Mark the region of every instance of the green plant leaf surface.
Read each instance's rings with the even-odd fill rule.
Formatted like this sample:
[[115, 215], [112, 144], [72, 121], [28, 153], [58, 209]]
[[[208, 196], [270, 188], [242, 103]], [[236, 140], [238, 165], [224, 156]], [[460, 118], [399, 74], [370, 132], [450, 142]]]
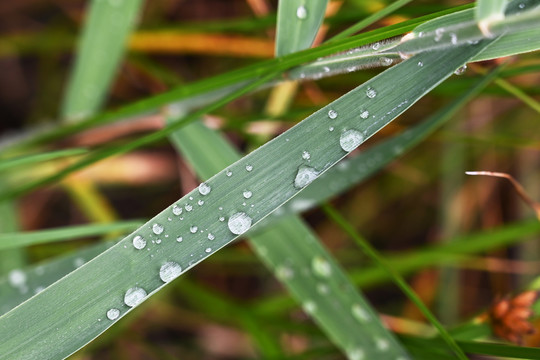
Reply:
[[[376, 132], [391, 121], [488, 45], [489, 41], [483, 41], [478, 44], [420, 54], [389, 69], [308, 117], [299, 124], [214, 176], [204, 185], [188, 194], [171, 207], [166, 209], [125, 239], [19, 306], [0, 317], [0, 359], [55, 359], [68, 356], [104, 331], [133, 308], [172, 279], [204, 259], [242, 234], [300, 191], [304, 187]], [[252, 198], [243, 206], [245, 190], [252, 191]], [[370, 114], [369, 119], [362, 119], [359, 115], [365, 108]], [[303, 150], [310, 153], [309, 162], [302, 157]]]

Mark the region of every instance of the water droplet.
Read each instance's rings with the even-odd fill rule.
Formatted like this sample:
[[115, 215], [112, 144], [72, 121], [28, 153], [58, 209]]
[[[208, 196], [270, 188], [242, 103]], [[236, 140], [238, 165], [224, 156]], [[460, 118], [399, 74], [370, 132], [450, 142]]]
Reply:
[[124, 302], [127, 306], [132, 307], [134, 307], [141, 303], [147, 295], [146, 291], [143, 289], [139, 287], [134, 287], [127, 290], [124, 296]]
[[200, 184], [198, 188], [200, 194], [202, 195], [206, 195], [210, 193], [211, 189], [211, 188], [208, 184], [203, 182], [203, 183]]
[[161, 225], [157, 223], [154, 223], [152, 227], [152, 231], [157, 235], [161, 234], [164, 230], [164, 227]]
[[372, 49], [376, 51], [377, 50], [380, 48], [380, 43], [378, 42], [374, 43], [373, 43], [371, 47]]
[[204, 201], [202, 200], [198, 200], [198, 205], [200, 206], [204, 205]]
[[182, 272], [182, 268], [181, 267], [178, 263], [174, 262], [168, 262], [161, 266], [159, 273], [160, 278], [163, 282], [167, 283], [173, 280], [179, 276]]
[[192, 233], [196, 233], [198, 231], [198, 227], [194, 225], [190, 227], [190, 232]]
[[220, 218], [219, 216], [219, 221], [223, 222], [225, 219], [225, 217], [221, 216]]
[[524, 9], [525, 8], [525, 4], [524, 3], [521, 3], [517, 6], [521, 9]]
[[23, 271], [18, 269], [14, 269], [9, 272], [8, 276], [8, 280], [11, 285], [15, 287], [20, 287], [25, 285], [27, 279], [26, 275]]
[[291, 278], [294, 276], [294, 272], [293, 271], [290, 267], [286, 266], [278, 266], [276, 269], [276, 277], [281, 280], [283, 281]]
[[425, 32], [421, 31], [418, 33], [418, 37], [421, 38], [424, 36], [424, 33]]
[[163, 241], [160, 239], [156, 239], [155, 243], [158, 244], [159, 244]]
[[303, 151], [302, 156], [303, 159], [305, 160], [309, 160], [310, 158], [310, 153], [306, 151]]
[[464, 65], [459, 68], [455, 70], [454, 74], [457, 75], [461, 75], [466, 71], [467, 67], [467, 65]]
[[182, 236], [178, 236], [176, 239], [177, 242], [182, 242], [183, 241], [183, 237]]
[[146, 241], [142, 236], [138, 235], [134, 237], [132, 243], [133, 241], [133, 246], [137, 249], [143, 249], [146, 245]]
[[351, 309], [352, 314], [357, 320], [362, 321], [368, 321], [370, 320], [370, 316], [368, 312], [363, 309], [359, 304], [354, 304]]
[[323, 69], [324, 72], [330, 72], [330, 68], [326, 66], [324, 66]]
[[240, 235], [246, 232], [251, 226], [252, 220], [247, 214], [243, 212], [233, 214], [228, 221], [228, 227], [231, 232], [236, 235]]
[[329, 110], [328, 113], [328, 117], [331, 119], [336, 119], [338, 115], [338, 113], [334, 110]]
[[211, 233], [209, 233], [207, 237], [209, 241], [210, 240], [214, 240], [215, 239], [215, 235], [214, 235]]
[[307, 11], [305, 7], [305, 6], [302, 5], [298, 7], [296, 11], [296, 15], [298, 19], [303, 20], [307, 18]]
[[317, 284], [317, 290], [319, 294], [324, 295], [328, 294], [329, 293], [329, 289], [327, 285], [322, 283], [318, 283], [320, 284]]
[[190, 212], [190, 210], [191, 212], [193, 208], [192, 205], [188, 204], [187, 203], [184, 207], [186, 211]]
[[390, 344], [389, 343], [386, 339], [378, 338], [375, 339], [375, 340], [377, 348], [381, 351], [385, 351], [389, 349]]
[[332, 270], [331, 266], [329, 262], [323, 258], [319, 256], [313, 258], [312, 263], [312, 269], [315, 274], [322, 277], [327, 277], [331, 275]]
[[350, 360], [364, 360], [365, 358], [365, 354], [363, 350], [359, 348], [352, 348], [347, 351], [347, 358]]
[[352, 129], [351, 129], [342, 133], [340, 137], [340, 145], [343, 150], [347, 152], [349, 152], [353, 150], [359, 146], [363, 141], [363, 135], [359, 131]]
[[311, 314], [315, 312], [317, 308], [316, 304], [314, 302], [310, 301], [306, 301], [306, 302], [302, 304], [303, 309], [307, 314]]
[[371, 87], [368, 87], [366, 91], [366, 96], [371, 99], [375, 98], [377, 95], [377, 91]]
[[390, 58], [386, 57], [381, 57], [379, 60], [380, 64], [383, 66], [390, 66], [393, 62], [394, 61]]
[[451, 42], [453, 45], [457, 45], [458, 41], [458, 38], [456, 34], [454, 33], [450, 33], [450, 36]]
[[306, 186], [316, 179], [319, 174], [320, 173], [316, 170], [314, 168], [303, 165], [299, 167], [297, 174], [294, 181], [294, 186], [298, 189], [304, 188]]
[[423, 65], [424, 65], [422, 61], [420, 61], [417, 63], [418, 67], [423, 67]]
[[213, 250], [210, 248], [206, 248], [205, 251], [207, 253], [209, 253]]
[[245, 167], [248, 172], [251, 172], [253, 170], [253, 166], [251, 165], [246, 165], [246, 167]]
[[233, 172], [232, 174], [232, 171], [228, 170], [226, 172], [226, 176], [228, 177], [232, 176]]
[[369, 112], [366, 110], [362, 110], [360, 114], [360, 117], [363, 119], [367, 119], [369, 116]]
[[175, 204], [172, 208], [172, 210], [173, 214], [178, 216], [179, 215], [182, 213], [182, 208]]
[[120, 313], [120, 310], [113, 308], [112, 308], [107, 311], [106, 315], [109, 320], [115, 320], [119, 317]]
[[330, 126], [329, 129], [330, 132], [334, 131], [334, 127], [332, 126]]
[[434, 39], [436, 42], [440, 41], [444, 33], [444, 29], [442, 28], [437, 28], [435, 31], [435, 37]]
[[82, 258], [79, 257], [74, 260], [74, 266], [77, 268], [81, 267], [83, 264], [84, 266], [85, 260]]
[[245, 190], [243, 193], [244, 198], [248, 199], [252, 197], [252, 192], [248, 190]]

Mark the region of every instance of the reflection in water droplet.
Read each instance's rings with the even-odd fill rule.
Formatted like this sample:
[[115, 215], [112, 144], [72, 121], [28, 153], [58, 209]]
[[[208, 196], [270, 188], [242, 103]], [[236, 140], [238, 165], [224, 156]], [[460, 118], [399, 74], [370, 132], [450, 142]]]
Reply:
[[352, 129], [351, 129], [342, 133], [340, 137], [340, 145], [343, 150], [347, 152], [349, 152], [353, 150], [359, 146], [363, 141], [363, 135], [359, 131]]
[[205, 251], [207, 253], [209, 253], [213, 250], [210, 248], [206, 248]]
[[209, 233], [207, 237], [209, 241], [210, 240], [214, 240], [215, 239], [215, 235], [214, 235], [211, 233]]
[[228, 221], [228, 227], [231, 232], [236, 235], [240, 235], [246, 232], [251, 226], [252, 220], [247, 214], [243, 212], [233, 214]]
[[302, 156], [303, 159], [305, 160], [309, 160], [311, 155], [310, 154], [308, 151], [303, 151]]
[[202, 195], [206, 195], [210, 193], [211, 189], [211, 188], [208, 184], [203, 182], [203, 183], [200, 184], [198, 188], [200, 194]]
[[369, 116], [369, 112], [366, 110], [362, 110], [360, 114], [360, 117], [363, 119], [367, 119]]
[[141, 236], [138, 235], [134, 237], [132, 242], [134, 247], [139, 250], [144, 248], [146, 245], [146, 240]]
[[377, 95], [377, 91], [371, 87], [368, 87], [366, 91], [366, 96], [371, 99], [375, 98]]
[[190, 227], [190, 232], [192, 233], [196, 233], [198, 231], [198, 227], [194, 225]]
[[251, 165], [246, 165], [246, 167], [245, 167], [248, 172], [251, 172], [253, 170], [253, 166]]
[[146, 291], [143, 289], [139, 287], [134, 287], [127, 290], [124, 296], [124, 302], [127, 306], [132, 307], [134, 307], [141, 303], [147, 295]]
[[182, 242], [183, 241], [183, 237], [182, 236], [178, 236], [176, 239], [177, 242]]
[[248, 199], [252, 197], [252, 192], [248, 190], [244, 191], [243, 194], [244, 198]]
[[178, 216], [179, 215], [182, 213], [182, 208], [175, 204], [172, 208], [172, 210], [173, 214]]
[[302, 5], [297, 8], [296, 13], [297, 18], [303, 20], [307, 18], [307, 12], [306, 8]]
[[163, 226], [157, 223], [155, 223], [152, 227], [152, 231], [157, 235], [161, 234], [163, 232], [164, 228]]
[[456, 75], [460, 75], [464, 73], [467, 69], [467, 65], [464, 65], [455, 70], [454, 74]]
[[163, 282], [167, 283], [173, 280], [177, 277], [182, 273], [182, 269], [180, 265], [178, 263], [174, 262], [168, 262], [161, 266], [159, 273], [160, 278]]
[[112, 308], [108, 310], [106, 315], [109, 320], [115, 320], [119, 317], [120, 313], [120, 310], [113, 308]]
[[331, 119], [336, 119], [338, 115], [337, 111], [333, 110], [329, 110], [328, 113], [328, 117]]
[[299, 167], [297, 174], [294, 181], [294, 186], [298, 189], [300, 189], [308, 185], [317, 178], [317, 177], [319, 173], [318, 171], [311, 167], [303, 165]]

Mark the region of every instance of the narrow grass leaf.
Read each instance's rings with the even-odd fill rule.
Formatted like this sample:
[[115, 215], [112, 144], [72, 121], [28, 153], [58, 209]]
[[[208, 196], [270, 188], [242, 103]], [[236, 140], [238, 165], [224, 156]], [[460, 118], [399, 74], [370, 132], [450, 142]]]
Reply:
[[117, 232], [130, 232], [141, 226], [142, 221], [125, 221], [123, 222], [101, 224], [96, 224], [69, 226], [56, 229], [50, 229], [28, 232], [24, 232], [0, 233], [0, 250], [17, 248], [46, 243], [75, 240], [75, 239], [112, 233]]
[[[407, 355], [396, 340], [382, 325], [377, 314], [350, 282], [344, 272], [305, 223], [298, 217], [291, 216], [272, 223], [272, 227], [251, 236], [249, 241], [252, 247], [265, 264], [276, 276], [335, 344], [351, 359], [358, 358], [362, 354], [365, 358], [394, 359], [401, 356], [405, 359]], [[206, 180], [241, 157], [221, 136], [199, 123], [193, 123], [174, 133], [171, 138], [173, 143], [185, 155], [200, 177]], [[262, 185], [244, 190], [243, 195], [247, 207], [253, 195], [263, 190]]]
[[63, 106], [62, 113], [68, 120], [79, 120], [88, 116], [100, 107], [105, 97], [108, 88], [117, 70], [123, 55], [127, 38], [133, 29], [143, 0], [112, 0], [110, 1], [90, 1], [89, 11], [78, 48], [78, 53], [73, 73], [68, 84]]
[[277, 57], [285, 55], [308, 48], [311, 46], [319, 28], [322, 23], [327, 5], [328, 0], [280, 0], [278, 4], [277, 27], [275, 55]]
[[21, 166], [27, 166], [43, 162], [60, 159], [68, 157], [76, 156], [84, 154], [88, 152], [88, 150], [83, 148], [72, 148], [70, 149], [60, 150], [48, 152], [33, 154], [19, 156], [0, 160], [0, 171], [12, 170], [14, 168]]
[[475, 10], [475, 18], [479, 28], [485, 36], [492, 36], [489, 30], [490, 24], [494, 21], [498, 21], [504, 19], [505, 11], [506, 5], [507, 7], [508, 0], [477, 0]]

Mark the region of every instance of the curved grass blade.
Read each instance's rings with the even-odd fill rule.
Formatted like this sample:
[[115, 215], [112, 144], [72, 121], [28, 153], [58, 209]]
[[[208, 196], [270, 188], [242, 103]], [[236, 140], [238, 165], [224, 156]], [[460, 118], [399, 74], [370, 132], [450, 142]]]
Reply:
[[26, 232], [0, 233], [0, 250], [17, 248], [46, 243], [64, 241], [69, 241], [74, 239], [106, 234], [116, 232], [126, 232], [133, 231], [143, 223], [140, 221], [126, 221], [122, 222], [99, 224], [81, 225], [36, 231]]
[[322, 23], [327, 5], [328, 0], [280, 0], [278, 5], [277, 26], [275, 56], [277, 57], [289, 54], [299, 50], [308, 48], [312, 45], [318, 30]]
[[[382, 359], [409, 358], [394, 337], [386, 330], [369, 304], [350, 282], [344, 272], [305, 223], [298, 217], [291, 216], [272, 223], [272, 227], [251, 236], [249, 240], [252, 247], [265, 264], [276, 276], [336, 345], [351, 359], [357, 359], [362, 355], [367, 359], [375, 358]], [[174, 133], [171, 138], [172, 142], [185, 156], [203, 180], [207, 179], [240, 158], [232, 146], [215, 132], [198, 122], [189, 125]], [[252, 196], [252, 191], [247, 190], [242, 193], [247, 202]]]
[[[304, 187], [417, 101], [491, 42], [484, 41], [474, 45], [420, 54], [389, 69], [315, 113], [294, 127], [237, 162], [182, 198], [175, 206], [166, 209], [119, 243], [27, 301], [0, 317], [0, 359], [62, 358], [69, 355], [103, 332], [150, 295], [158, 291], [167, 283], [238, 237], [300, 191]], [[359, 117], [358, 107], [366, 107], [372, 116], [366, 122]], [[242, 206], [244, 188], [253, 192], [247, 206]], [[310, 162], [302, 158], [303, 150], [311, 153]], [[419, 68], [418, 62], [425, 64]]]
[[89, 150], [82, 148], [72, 148], [68, 149], [34, 154], [18, 156], [18, 157], [4, 159], [0, 160], [0, 171], [4, 171], [13, 169], [13, 168], [26, 165], [26, 166], [42, 162], [60, 159], [62, 158], [81, 155], [87, 153]]
[[80, 120], [91, 114], [101, 106], [108, 88], [117, 70], [125, 50], [125, 43], [135, 24], [139, 13], [142, 0], [123, 0], [119, 1], [91, 1], [90, 6], [90, 11], [81, 37], [81, 41], [78, 47], [78, 54], [73, 73], [68, 84], [62, 111], [67, 120]]

